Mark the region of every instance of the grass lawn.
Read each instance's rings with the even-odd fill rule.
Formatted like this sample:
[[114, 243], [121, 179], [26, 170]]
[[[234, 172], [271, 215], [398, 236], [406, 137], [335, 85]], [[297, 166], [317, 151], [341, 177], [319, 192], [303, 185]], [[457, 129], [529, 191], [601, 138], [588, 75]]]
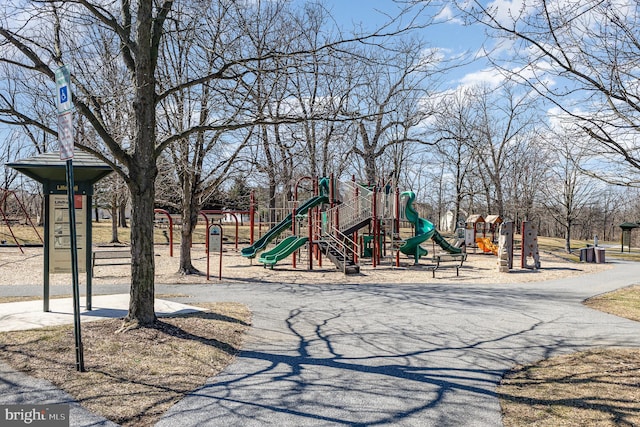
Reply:
[[152, 426], [166, 410], [188, 393], [204, 384], [207, 379], [214, 376], [230, 363], [241, 347], [245, 331], [249, 326], [250, 314], [246, 306], [235, 303], [204, 304], [205, 312], [160, 319], [155, 327], [134, 329], [121, 333], [116, 332], [122, 325], [122, 320], [114, 319], [84, 323], [82, 327], [85, 366], [86, 372], [80, 373], [75, 370], [75, 352], [67, 351], [75, 346], [73, 326], [65, 326], [4, 333], [0, 333], [0, 358], [11, 366], [32, 376], [45, 379], [70, 394], [86, 408], [124, 426]]
[[[610, 349], [604, 348], [550, 358], [527, 366], [517, 366], [505, 375], [497, 391], [500, 399], [505, 427], [526, 425], [545, 426], [640, 426], [640, 349]], [[584, 303], [589, 307], [633, 320], [640, 321], [640, 286], [632, 286], [617, 291], [591, 298]]]
[[600, 349], [550, 358], [528, 366], [518, 366], [506, 375], [498, 389], [505, 426], [588, 426], [640, 426], [640, 388], [638, 382], [640, 371], [640, 349]]

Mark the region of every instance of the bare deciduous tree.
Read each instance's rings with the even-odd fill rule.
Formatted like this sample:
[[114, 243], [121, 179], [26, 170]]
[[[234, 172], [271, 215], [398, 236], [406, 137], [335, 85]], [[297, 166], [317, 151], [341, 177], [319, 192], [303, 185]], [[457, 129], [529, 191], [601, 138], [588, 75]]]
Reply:
[[550, 159], [552, 163], [545, 177], [542, 190], [544, 195], [543, 203], [546, 208], [546, 212], [552, 216], [564, 230], [565, 246], [567, 253], [571, 253], [571, 235], [573, 227], [585, 208], [591, 203], [596, 192], [596, 188], [582, 172], [583, 165], [588, 159], [588, 154], [584, 149], [572, 142], [576, 135], [567, 132], [557, 133], [547, 140]]
[[473, 116], [471, 112], [472, 104], [472, 98], [468, 89], [463, 88], [454, 92], [446, 94], [439, 99], [434, 109], [435, 113], [432, 128], [437, 138], [437, 148], [439, 156], [444, 160], [444, 165], [450, 174], [454, 189], [453, 200], [453, 209], [455, 217], [455, 223], [464, 218], [459, 217], [462, 207], [462, 202], [469, 192], [467, 182], [473, 163], [472, 145], [473, 125]]
[[[495, 64], [511, 77], [525, 84], [554, 103], [572, 118], [574, 125], [588, 136], [592, 153], [608, 159], [617, 166], [613, 173], [610, 166], [600, 170], [597, 176], [602, 179], [626, 185], [637, 185], [640, 168], [640, 145], [636, 143], [640, 133], [640, 96], [638, 92], [638, 81], [640, 77], [640, 38], [637, 31], [640, 26], [640, 13], [637, 2], [592, 0], [561, 2], [546, 0], [528, 1], [518, 8], [499, 7], [496, 3], [489, 7], [482, 2], [474, 0], [471, 7], [469, 3], [461, 6], [477, 21], [487, 26], [495, 37], [504, 36], [502, 43], [490, 52]], [[618, 173], [621, 165], [628, 166], [627, 173]], [[506, 43], [510, 49], [502, 49]]]
[[401, 143], [417, 143], [428, 144], [434, 142], [422, 133], [424, 122], [432, 113], [424, 99], [428, 96], [428, 90], [435, 90], [429, 84], [435, 85], [435, 80], [430, 80], [437, 71], [439, 60], [437, 51], [427, 49], [419, 40], [411, 40], [394, 47], [387, 46], [385, 50], [378, 48], [359, 53], [359, 58], [371, 58], [366, 61], [360, 61], [354, 65], [351, 91], [348, 104], [345, 108], [346, 115], [353, 118], [355, 142], [351, 150], [363, 165], [363, 180], [373, 183], [378, 177], [377, 162], [385, 153], [388, 148]]

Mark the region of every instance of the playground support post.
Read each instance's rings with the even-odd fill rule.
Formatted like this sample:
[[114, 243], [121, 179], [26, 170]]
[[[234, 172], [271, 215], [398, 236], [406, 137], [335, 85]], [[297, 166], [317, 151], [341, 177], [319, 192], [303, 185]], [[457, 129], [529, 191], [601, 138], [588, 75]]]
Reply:
[[[314, 244], [316, 256], [318, 263], [318, 267], [322, 268], [322, 252], [317, 242], [319, 241], [322, 235], [322, 214], [317, 206], [314, 210], [315, 212], [315, 225], [314, 229], [315, 235], [315, 239], [316, 243]], [[319, 180], [316, 179], [314, 182], [314, 194], [320, 194], [319, 185]]]
[[250, 244], [253, 245], [254, 243], [254, 237], [255, 215], [255, 190], [252, 190], [250, 194], [250, 210], [249, 214], [250, 218]]
[[400, 232], [400, 194], [399, 189], [397, 186], [395, 189], [395, 217], [393, 222], [392, 241], [392, 247], [395, 252], [395, 266], [398, 267], [400, 266], [400, 252], [395, 246], [395, 241], [396, 235], [399, 240]]
[[163, 214], [168, 218], [169, 226], [169, 233], [170, 253], [170, 257], [173, 257], [173, 223], [172, 218], [169, 212], [163, 209], [154, 209], [154, 213], [158, 213]]
[[[356, 180], [355, 175], [352, 175], [352, 179], [354, 190], [354, 199], [356, 204], [355, 209], [356, 212], [360, 212], [359, 189], [356, 184]], [[358, 262], [358, 252], [357, 248], [358, 236], [358, 230], [354, 230], [352, 237], [352, 241], [354, 242], [353, 253], [353, 261], [356, 265]]]
[[379, 231], [378, 227], [377, 198], [377, 188], [378, 187], [374, 186], [372, 196], [372, 209], [373, 231], [372, 258], [372, 267], [374, 268], [377, 266], [378, 260], [377, 256], [379, 248], [379, 242], [378, 235]]
[[[297, 209], [296, 207], [297, 201], [294, 202], [294, 207], [292, 211], [292, 219], [291, 224], [292, 236], [296, 236], [297, 214]], [[297, 250], [293, 252], [292, 257], [292, 266], [294, 270], [296, 267]]]
[[[313, 250], [313, 254], [315, 254], [317, 260], [320, 267], [322, 266], [320, 257], [321, 253], [318, 243], [317, 243], [322, 233], [321, 228], [322, 226], [320, 209], [316, 207], [313, 211], [313, 219], [314, 223], [312, 239], [311, 239]], [[313, 188], [314, 194], [319, 195], [319, 180], [316, 178], [313, 183]]]
[[312, 217], [313, 209], [310, 209], [307, 214], [308, 242], [307, 248], [308, 258], [307, 266], [309, 271], [313, 270], [313, 230], [312, 226], [313, 222]]
[[[295, 225], [296, 217], [295, 213], [297, 208], [298, 198], [298, 187], [301, 181], [306, 180], [310, 180], [312, 184], [313, 190], [315, 191], [314, 178], [310, 176], [301, 176], [296, 182], [294, 186], [294, 209], [292, 215], [292, 234], [296, 235]], [[310, 244], [309, 249], [309, 257], [311, 258], [312, 253], [311, 249], [313, 245], [312, 235], [309, 231], [309, 240]], [[292, 263], [294, 270], [296, 267], [297, 250], [295, 251], [292, 256]], [[310, 210], [307, 213], [310, 219], [312, 213], [310, 208]], [[312, 269], [311, 263], [309, 263], [309, 269]], [[318, 195], [315, 193], [314, 191], [314, 195]], [[309, 226], [311, 223], [309, 220]]]

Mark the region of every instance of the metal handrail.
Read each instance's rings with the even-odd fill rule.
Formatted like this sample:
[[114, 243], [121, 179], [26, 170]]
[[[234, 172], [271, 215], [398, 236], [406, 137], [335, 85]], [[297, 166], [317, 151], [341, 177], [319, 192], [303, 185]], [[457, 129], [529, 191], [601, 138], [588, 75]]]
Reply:
[[[350, 253], [354, 256], [359, 250], [359, 245], [352, 240], [347, 236], [343, 234], [337, 229], [332, 229], [333, 232], [328, 233], [323, 237], [327, 237], [332, 241], [325, 240], [329, 248], [332, 248], [341, 253], [343, 257], [343, 273], [347, 272], [346, 271], [346, 261], [348, 258], [347, 254]], [[345, 241], [345, 240], [353, 245], [353, 250]], [[339, 239], [336, 234], [342, 238], [343, 240]]]
[[[328, 219], [330, 225], [329, 229], [335, 229], [341, 231], [349, 228], [371, 217], [372, 215], [372, 196], [373, 192], [363, 187], [358, 187], [358, 195], [327, 211]], [[334, 224], [337, 211], [339, 227]], [[356, 193], [354, 188], [354, 194]]]

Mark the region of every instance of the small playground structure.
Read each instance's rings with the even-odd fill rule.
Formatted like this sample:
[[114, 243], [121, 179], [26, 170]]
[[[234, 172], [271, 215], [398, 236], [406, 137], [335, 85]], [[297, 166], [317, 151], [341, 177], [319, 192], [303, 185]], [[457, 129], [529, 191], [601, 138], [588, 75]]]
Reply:
[[498, 256], [498, 250], [497, 239], [498, 229], [503, 220], [500, 215], [488, 215], [486, 218], [481, 215], [476, 214], [468, 217], [466, 221], [465, 230], [465, 244], [467, 248], [479, 249], [483, 253], [492, 253]]
[[[520, 251], [521, 263], [520, 267], [523, 269], [535, 269], [537, 270], [541, 268], [537, 236], [537, 229], [533, 223], [529, 221], [523, 221], [521, 227], [521, 244]], [[515, 226], [512, 221], [506, 221], [501, 223], [498, 229], [499, 238], [498, 251], [498, 270], [501, 272], [508, 272], [513, 268], [514, 250], [515, 252], [514, 236]]]
[[[476, 214], [467, 217], [465, 228], [465, 241], [467, 248], [479, 249], [483, 253], [490, 253], [498, 257], [498, 271], [503, 272], [509, 272], [513, 267], [514, 252], [515, 248], [514, 242], [515, 226], [512, 221], [505, 221], [500, 215], [489, 215], [485, 217]], [[522, 238], [520, 247], [521, 269], [540, 269], [540, 262], [537, 238], [537, 230], [534, 224], [528, 221], [523, 221], [521, 227], [521, 234]]]

